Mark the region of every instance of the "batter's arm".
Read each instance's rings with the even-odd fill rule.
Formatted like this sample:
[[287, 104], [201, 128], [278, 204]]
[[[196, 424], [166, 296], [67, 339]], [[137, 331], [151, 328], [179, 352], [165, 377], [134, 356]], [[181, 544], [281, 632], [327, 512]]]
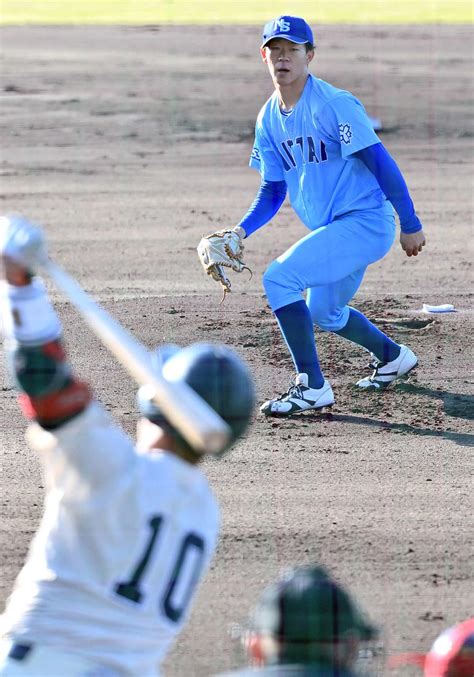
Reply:
[[268, 181], [262, 180], [257, 194], [252, 204], [245, 215], [237, 225], [245, 231], [245, 237], [247, 237], [271, 220], [279, 210], [285, 199], [287, 187], [285, 181]]
[[402, 248], [408, 256], [417, 256], [426, 243], [422, 225], [417, 215], [404, 178], [397, 164], [385, 148], [382, 143], [377, 143], [354, 153], [354, 157], [360, 159], [374, 175], [387, 198], [393, 205], [400, 219], [401, 232], [400, 241]]
[[39, 278], [35, 278], [27, 268], [6, 257], [0, 257], [0, 314], [9, 371], [19, 393], [19, 401], [23, 412], [34, 424], [29, 426], [27, 436], [30, 447], [39, 453], [42, 460], [48, 465], [47, 482], [67, 489], [70, 498], [88, 494], [91, 487], [102, 487], [131, 468], [135, 458], [132, 443], [123, 431], [110, 419], [105, 411], [93, 398], [88, 384], [76, 378], [70, 366], [61, 340], [62, 328], [59, 319], [47, 296], [45, 287]]
[[92, 399], [91, 392], [87, 384], [75, 378], [68, 363], [61, 338], [62, 328], [41, 280], [33, 277], [29, 270], [7, 257], [1, 258], [0, 315], [2, 320], [9, 371], [19, 393], [19, 400], [26, 417], [37, 421], [44, 429], [52, 430], [66, 423], [84, 410]]

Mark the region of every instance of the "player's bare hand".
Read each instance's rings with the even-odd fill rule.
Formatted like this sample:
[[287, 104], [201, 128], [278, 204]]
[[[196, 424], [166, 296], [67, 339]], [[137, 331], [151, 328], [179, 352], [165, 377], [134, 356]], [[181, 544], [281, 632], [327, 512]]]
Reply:
[[423, 229], [415, 233], [400, 233], [400, 243], [402, 248], [405, 252], [408, 257], [417, 256], [422, 250], [422, 249], [426, 244], [425, 235], [424, 237]]
[[24, 286], [30, 284], [32, 277], [32, 275], [28, 268], [18, 263], [9, 257], [2, 255], [0, 258], [0, 279], [4, 279], [10, 284], [16, 286]]

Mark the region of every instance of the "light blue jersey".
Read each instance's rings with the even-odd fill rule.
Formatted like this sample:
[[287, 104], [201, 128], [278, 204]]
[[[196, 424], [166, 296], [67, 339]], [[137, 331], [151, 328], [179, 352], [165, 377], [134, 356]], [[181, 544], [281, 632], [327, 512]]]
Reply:
[[[417, 255], [424, 245], [422, 227], [400, 170], [377, 136], [362, 104], [349, 92], [338, 88], [310, 74], [308, 69], [314, 56], [314, 38], [311, 28], [302, 17], [282, 15], [267, 23], [262, 34], [261, 52], [276, 90], [260, 110], [256, 124], [254, 145], [249, 165], [260, 172], [262, 180], [257, 194], [246, 214], [237, 225], [238, 234], [247, 238], [274, 218], [287, 195], [296, 214], [309, 231], [274, 260], [264, 271], [263, 281], [266, 297], [292, 358], [298, 376], [285, 395], [265, 401], [260, 410], [267, 416], [285, 416], [330, 405], [333, 395], [321, 369], [315, 344], [314, 324], [324, 331], [331, 331], [363, 347], [374, 355], [393, 380], [416, 365], [416, 356], [411, 352], [411, 366], [401, 369], [398, 359], [405, 360], [403, 348], [379, 330], [361, 313], [348, 305], [362, 282], [367, 267], [383, 258], [391, 248], [396, 234], [395, 209], [400, 219], [400, 242], [408, 256]], [[357, 381], [361, 388], [378, 389], [389, 382], [378, 376], [378, 366], [372, 377]], [[297, 100], [292, 110], [282, 110], [283, 103]]]
[[335, 87], [310, 74], [300, 98], [291, 113], [281, 112], [277, 92], [270, 97], [261, 110], [257, 119], [255, 143], [249, 165], [258, 170], [265, 181], [286, 181], [291, 204], [298, 216], [309, 229], [313, 230], [331, 223], [335, 218], [356, 210], [369, 210], [381, 207], [386, 199], [376, 178], [361, 160], [351, 156], [358, 151], [380, 142], [362, 104], [350, 93]]

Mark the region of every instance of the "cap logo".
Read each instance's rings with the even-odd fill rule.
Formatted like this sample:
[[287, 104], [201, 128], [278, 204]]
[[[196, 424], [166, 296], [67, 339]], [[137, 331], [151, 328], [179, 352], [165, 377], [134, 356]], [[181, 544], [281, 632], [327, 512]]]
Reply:
[[289, 22], [284, 20], [283, 18], [274, 21], [273, 30], [274, 32], [279, 30], [281, 32], [289, 32], [291, 27]]
[[285, 16], [280, 16], [270, 21], [264, 26], [262, 36], [263, 42], [262, 47], [266, 46], [268, 42], [274, 38], [282, 38], [298, 44], [303, 44], [307, 42], [312, 45], [314, 41], [312, 32], [310, 27], [305, 20], [299, 17]]

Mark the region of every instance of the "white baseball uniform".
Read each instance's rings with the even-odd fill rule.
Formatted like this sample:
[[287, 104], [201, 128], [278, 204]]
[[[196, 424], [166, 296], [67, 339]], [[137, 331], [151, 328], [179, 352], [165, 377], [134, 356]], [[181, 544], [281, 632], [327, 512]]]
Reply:
[[[20, 662], [9, 659], [0, 664], [0, 675], [39, 674], [28, 670], [28, 664], [46, 648], [72, 658], [70, 675], [114, 674], [146, 677], [159, 674], [159, 665], [188, 615], [191, 598], [215, 550], [219, 523], [218, 506], [202, 471], [167, 451], [141, 454], [99, 403], [93, 401], [84, 412], [53, 432], [49, 432], [34, 424], [28, 430], [29, 444], [40, 453], [46, 477], [46, 495], [44, 516], [1, 619], [5, 639], [31, 647], [31, 656]], [[95, 665], [98, 669], [72, 670], [74, 659], [78, 665]]]

